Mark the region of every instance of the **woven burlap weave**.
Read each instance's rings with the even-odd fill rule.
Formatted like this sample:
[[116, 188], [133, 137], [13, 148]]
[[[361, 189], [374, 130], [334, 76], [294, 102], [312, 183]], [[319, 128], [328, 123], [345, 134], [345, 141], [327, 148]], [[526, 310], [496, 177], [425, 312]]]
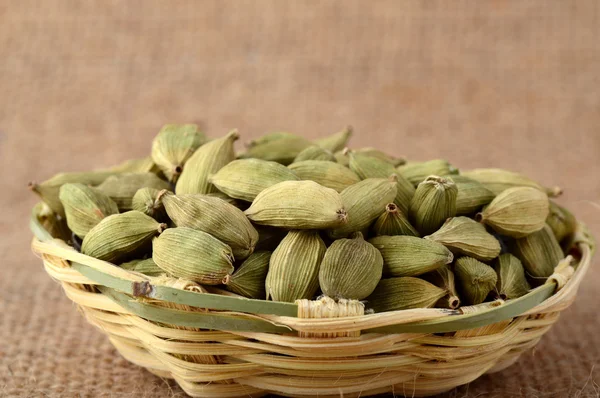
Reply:
[[[446, 157], [462, 168], [496, 165], [520, 170], [545, 183], [564, 187], [566, 195], [560, 200], [600, 235], [600, 80], [600, 11], [597, 2], [520, 1], [466, 2], [203, 1], [199, 2], [107, 1], [0, 1], [0, 181], [2, 185], [0, 304], [0, 397], [146, 397], [183, 396], [181, 389], [121, 359], [105, 337], [85, 321], [31, 253], [27, 219], [35, 200], [26, 189], [27, 181], [44, 179], [59, 171], [101, 167], [148, 152], [151, 138], [164, 122], [197, 121], [213, 136], [237, 126], [246, 140], [270, 129], [290, 129], [314, 138], [351, 123], [356, 129], [354, 145], [369, 145], [417, 159]], [[524, 354], [516, 364], [442, 397], [598, 397], [600, 349], [597, 285], [600, 281], [598, 264], [593, 265], [573, 306], [564, 313], [535, 349]]]

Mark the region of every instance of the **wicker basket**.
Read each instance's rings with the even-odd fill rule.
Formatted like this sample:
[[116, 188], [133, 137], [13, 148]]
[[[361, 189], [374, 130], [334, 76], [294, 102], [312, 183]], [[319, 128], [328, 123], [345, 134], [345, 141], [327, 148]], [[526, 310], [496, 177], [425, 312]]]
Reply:
[[89, 322], [104, 331], [118, 351], [128, 360], [147, 369], [158, 376], [175, 379], [188, 394], [195, 397], [219, 397], [260, 396], [271, 393], [287, 396], [363, 396], [389, 392], [413, 397], [434, 395], [473, 381], [484, 373], [497, 372], [513, 364], [523, 352], [533, 347], [572, 302], [590, 264], [594, 243], [586, 228], [580, 224], [569, 256], [558, 265], [546, 284], [536, 288], [521, 298], [504, 302], [499, 301], [455, 310], [439, 309], [418, 309], [366, 315], [361, 303], [336, 303], [326, 299], [315, 301], [302, 300], [294, 304], [251, 300], [215, 289], [208, 293], [196, 285], [169, 278], [153, 278], [126, 270], [82, 254], [50, 234], [58, 231], [56, 220], [40, 214], [43, 206], [37, 205], [33, 212], [30, 225], [34, 234], [32, 249], [42, 258], [46, 271], [61, 284], [67, 296], [77, 304]]

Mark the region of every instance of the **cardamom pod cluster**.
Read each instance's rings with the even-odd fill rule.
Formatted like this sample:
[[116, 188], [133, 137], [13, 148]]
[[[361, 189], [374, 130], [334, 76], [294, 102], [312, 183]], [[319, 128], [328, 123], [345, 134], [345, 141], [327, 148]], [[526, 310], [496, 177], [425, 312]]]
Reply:
[[211, 141], [193, 124], [167, 124], [155, 135], [148, 155], [98, 171], [59, 174], [39, 184], [31, 183], [30, 188], [43, 200], [38, 219], [56, 239], [64, 239], [83, 254], [112, 263], [132, 273], [193, 283], [199, 294], [208, 292], [200, 285], [214, 285], [210, 292], [248, 299], [289, 302], [326, 296], [331, 300], [364, 300], [366, 308], [376, 312], [435, 307], [452, 309], [498, 299], [513, 300], [525, 295], [552, 275], [570, 247], [579, 227], [573, 213], [548, 198], [559, 195], [560, 188], [549, 188], [521, 174], [501, 169], [459, 170], [446, 160], [409, 161], [374, 148], [352, 148], [348, 145], [353, 132], [349, 127], [317, 140], [286, 132], [271, 133], [247, 142], [244, 152], [236, 152], [237, 129]]

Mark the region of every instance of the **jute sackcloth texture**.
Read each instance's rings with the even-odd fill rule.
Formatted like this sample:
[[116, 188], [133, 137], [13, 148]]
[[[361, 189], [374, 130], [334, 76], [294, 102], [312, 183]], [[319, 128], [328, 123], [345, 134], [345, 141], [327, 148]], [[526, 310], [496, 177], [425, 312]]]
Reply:
[[[238, 127], [245, 141], [267, 131], [286, 129], [315, 138], [352, 124], [355, 129], [354, 146], [374, 146], [412, 159], [447, 158], [460, 168], [495, 166], [521, 171], [546, 184], [563, 186], [565, 194], [560, 200], [600, 235], [600, 7], [596, 1], [391, 2], [377, 1], [224, 1], [174, 2], [146, 1], [18, 1], [0, 1], [0, 260], [0, 397], [148, 397], [183, 396], [180, 389], [121, 359], [101, 332], [86, 323], [30, 250], [29, 212], [36, 200], [26, 188], [28, 180], [42, 180], [57, 172], [97, 168], [148, 153], [151, 139], [164, 122], [197, 122], [212, 136], [224, 134], [229, 128]], [[442, 397], [598, 397], [600, 377], [599, 265], [595, 264], [577, 299], [535, 349], [505, 371], [483, 377]]]

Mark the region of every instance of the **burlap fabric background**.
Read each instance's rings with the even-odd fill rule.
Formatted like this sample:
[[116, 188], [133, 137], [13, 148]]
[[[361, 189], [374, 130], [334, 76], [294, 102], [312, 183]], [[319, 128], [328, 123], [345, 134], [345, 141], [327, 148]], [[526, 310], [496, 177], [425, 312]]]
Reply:
[[[60, 171], [99, 167], [148, 153], [151, 139], [164, 122], [199, 122], [213, 137], [237, 126], [246, 140], [270, 130], [288, 129], [314, 138], [337, 130], [349, 123], [355, 127], [354, 146], [372, 145], [415, 159], [446, 157], [460, 167], [500, 166], [524, 172], [545, 183], [565, 187], [563, 202], [600, 234], [600, 26], [598, 2], [520, 1], [467, 2], [273, 1], [190, 2], [118, 1], [18, 1], [0, 1], [0, 234], [0, 395], [14, 397], [148, 397], [183, 396], [182, 390], [121, 359], [102, 334], [87, 324], [30, 252], [29, 212], [36, 200], [25, 188], [28, 180], [42, 180]], [[535, 349], [508, 370], [482, 378], [443, 397], [598, 397], [600, 377], [599, 265], [597, 260], [575, 303]]]

